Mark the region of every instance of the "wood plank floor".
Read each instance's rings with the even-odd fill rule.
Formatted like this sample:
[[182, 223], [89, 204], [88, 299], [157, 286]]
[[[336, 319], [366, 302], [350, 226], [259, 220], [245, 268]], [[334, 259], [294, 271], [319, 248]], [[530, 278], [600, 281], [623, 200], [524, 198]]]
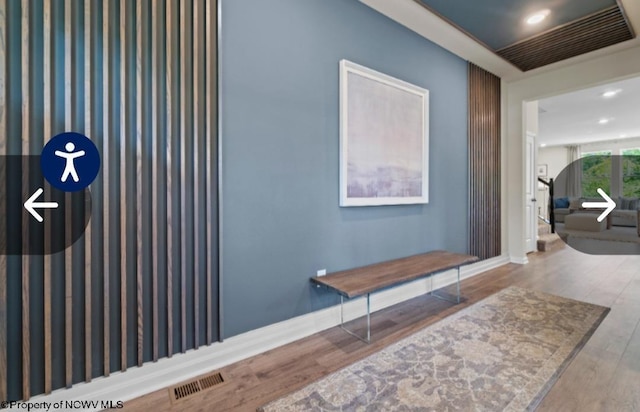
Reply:
[[254, 411], [258, 406], [304, 386], [319, 378], [358, 360], [504, 288], [513, 285], [539, 290], [613, 308], [583, 349], [557, 382], [537, 411], [640, 411], [640, 256], [593, 256], [585, 255], [561, 244], [549, 252], [528, 255], [531, 263], [525, 266], [510, 264], [466, 280], [462, 283], [462, 291], [467, 300], [458, 306], [427, 296], [419, 297], [375, 313], [372, 317], [372, 344], [367, 345], [345, 333], [337, 327], [225, 367], [221, 371], [227, 380], [225, 384], [171, 405], [166, 388], [125, 404], [125, 411]]

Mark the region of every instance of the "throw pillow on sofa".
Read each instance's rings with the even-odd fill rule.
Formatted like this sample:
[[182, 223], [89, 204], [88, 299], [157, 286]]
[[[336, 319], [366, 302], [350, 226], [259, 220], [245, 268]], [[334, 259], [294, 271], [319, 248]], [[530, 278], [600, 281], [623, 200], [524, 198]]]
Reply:
[[616, 209], [621, 210], [623, 205], [623, 198], [619, 196], [615, 199], [613, 199], [616, 204]]
[[582, 208], [582, 204], [584, 200], [581, 198], [571, 198], [569, 208], [574, 209], [580, 209]]
[[554, 200], [554, 208], [568, 208], [570, 204], [568, 197], [561, 197], [563, 198], [558, 198]]
[[640, 203], [638, 198], [633, 198], [621, 197], [620, 199], [621, 203], [619, 208], [623, 210], [637, 210], [640, 205]]

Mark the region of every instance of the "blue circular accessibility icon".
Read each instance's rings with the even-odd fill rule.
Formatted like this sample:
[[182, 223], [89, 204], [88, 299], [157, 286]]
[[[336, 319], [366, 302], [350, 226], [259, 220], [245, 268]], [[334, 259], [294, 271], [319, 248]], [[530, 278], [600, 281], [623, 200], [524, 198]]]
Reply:
[[94, 181], [100, 169], [100, 156], [97, 148], [91, 140], [82, 134], [71, 132], [66, 132], [54, 136], [44, 147], [41, 154], [41, 167], [44, 177], [53, 187], [66, 192], [75, 192], [84, 189]]

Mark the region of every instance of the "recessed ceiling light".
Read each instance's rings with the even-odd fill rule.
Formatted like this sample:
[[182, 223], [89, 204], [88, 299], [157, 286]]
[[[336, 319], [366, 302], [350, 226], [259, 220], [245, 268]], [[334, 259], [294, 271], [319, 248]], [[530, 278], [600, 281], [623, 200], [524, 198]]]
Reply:
[[540, 147], [545, 147], [548, 145], [546, 143], [542, 143], [541, 142]]
[[541, 22], [550, 14], [550, 10], [546, 9], [537, 12], [531, 15], [526, 18], [526, 23], [530, 25], [534, 25], [539, 23]]
[[600, 119], [598, 123], [602, 125], [609, 123], [609, 119], [605, 118], [601, 118], [603, 119]]
[[617, 90], [609, 90], [603, 93], [602, 96], [602, 97], [607, 98], [611, 98], [617, 95], [617, 94], [622, 91], [619, 89], [615, 89]]
[[625, 138], [628, 136], [626, 134], [622, 134], [621, 133], [620, 138]]

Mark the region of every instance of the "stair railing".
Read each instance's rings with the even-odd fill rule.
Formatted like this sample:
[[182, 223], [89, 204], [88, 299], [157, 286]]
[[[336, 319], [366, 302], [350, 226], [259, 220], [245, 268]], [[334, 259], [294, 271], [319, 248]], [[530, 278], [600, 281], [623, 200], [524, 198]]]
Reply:
[[548, 206], [549, 218], [549, 223], [551, 227], [551, 233], [555, 233], [555, 225], [554, 202], [554, 182], [552, 177], [548, 181], [540, 177], [537, 178], [539, 182], [545, 185], [549, 188], [549, 202]]

